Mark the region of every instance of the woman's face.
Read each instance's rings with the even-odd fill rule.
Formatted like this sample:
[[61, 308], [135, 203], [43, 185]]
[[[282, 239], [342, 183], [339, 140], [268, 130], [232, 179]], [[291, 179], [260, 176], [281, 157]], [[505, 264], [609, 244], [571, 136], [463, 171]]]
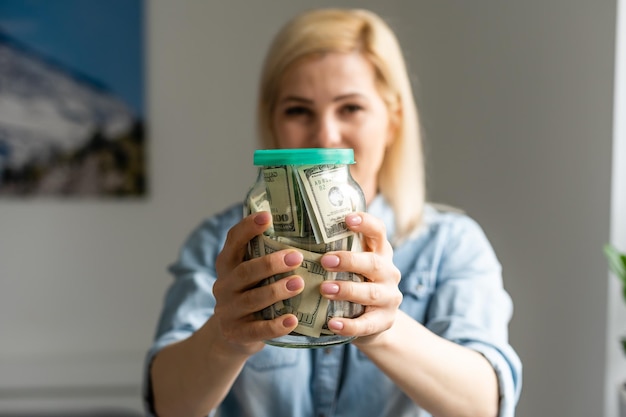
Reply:
[[386, 147], [392, 142], [393, 132], [387, 107], [376, 87], [374, 69], [370, 62], [359, 53], [331, 53], [307, 58], [293, 64], [281, 81], [276, 108], [271, 116], [278, 148], [354, 148], [356, 164], [351, 166], [351, 173], [363, 190], [368, 204], [377, 192], [377, 175], [382, 163]]

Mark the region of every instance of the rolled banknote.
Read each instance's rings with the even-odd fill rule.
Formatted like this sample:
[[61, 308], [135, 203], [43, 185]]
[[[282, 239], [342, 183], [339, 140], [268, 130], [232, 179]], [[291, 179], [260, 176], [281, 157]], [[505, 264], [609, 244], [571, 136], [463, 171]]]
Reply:
[[354, 188], [350, 186], [347, 180], [348, 172], [340, 166], [328, 165], [316, 165], [312, 166], [297, 166], [297, 176], [302, 195], [317, 241], [327, 243], [347, 237], [353, 234], [348, 228], [345, 222], [345, 216], [359, 209], [354, 193]]
[[[286, 314], [295, 314], [300, 322], [293, 333], [314, 337], [333, 334], [327, 327], [328, 320], [333, 317], [343, 317], [352, 318], [360, 316], [365, 309], [362, 305], [343, 300], [328, 300], [320, 294], [319, 287], [324, 280], [348, 280], [356, 282], [364, 281], [360, 275], [350, 272], [334, 272], [326, 271], [322, 266], [320, 261], [323, 254], [311, 252], [298, 248], [303, 255], [304, 259], [301, 266], [290, 272], [273, 276], [263, 281], [263, 286], [286, 277], [294, 275], [300, 275], [306, 284], [303, 292], [292, 298], [280, 301], [262, 311], [260, 315], [263, 319], [271, 319]], [[252, 257], [261, 254], [268, 254], [294, 246], [284, 243], [287, 241], [291, 243], [298, 243], [298, 240], [283, 238], [273, 238], [262, 235], [255, 238], [251, 243]], [[353, 237], [351, 237], [327, 244], [335, 250], [346, 250], [353, 245]]]
[[[298, 275], [302, 277], [305, 283], [304, 289], [300, 294], [275, 304], [269, 308], [273, 311], [263, 315], [275, 317], [291, 313], [297, 316], [299, 323], [294, 332], [311, 337], [320, 337], [322, 329], [326, 323], [329, 300], [321, 296], [320, 289], [321, 283], [328, 279], [333, 279], [336, 273], [327, 271], [321, 265], [321, 254], [300, 250], [303, 255], [303, 263], [293, 271], [275, 276], [269, 279], [279, 279], [293, 275]], [[263, 251], [266, 255], [289, 247], [289, 246], [263, 235], [262, 240]]]
[[[272, 211], [267, 197], [267, 193], [265, 189], [261, 190], [252, 190], [247, 197], [248, 204], [244, 205], [244, 217], [250, 214], [259, 212], [264, 211], [271, 212]], [[272, 225], [266, 229], [265, 234], [272, 235], [275, 233], [273, 225]]]
[[287, 166], [277, 166], [275, 167], [264, 167], [263, 172], [266, 189], [266, 197], [272, 216], [274, 232], [278, 235], [287, 236], [301, 236], [302, 230], [302, 225], [301, 218], [303, 214], [298, 200], [301, 198], [294, 181], [291, 167]]
[[289, 246], [301, 249], [308, 251], [322, 254], [333, 251], [341, 251], [350, 250], [351, 239], [349, 238], [342, 239], [327, 243], [318, 243], [310, 237], [285, 237], [279, 236], [275, 238], [280, 242]]

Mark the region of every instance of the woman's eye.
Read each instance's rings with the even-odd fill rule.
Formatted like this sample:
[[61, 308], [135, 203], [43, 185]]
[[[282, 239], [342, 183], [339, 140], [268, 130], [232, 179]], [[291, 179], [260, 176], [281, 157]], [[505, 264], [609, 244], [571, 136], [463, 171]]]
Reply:
[[302, 106], [293, 106], [285, 109], [284, 113], [288, 116], [292, 116], [309, 115], [311, 111], [307, 108]]
[[363, 107], [358, 105], [352, 104], [346, 104], [348, 105], [344, 105], [341, 109], [341, 112], [347, 114], [355, 113], [363, 109]]

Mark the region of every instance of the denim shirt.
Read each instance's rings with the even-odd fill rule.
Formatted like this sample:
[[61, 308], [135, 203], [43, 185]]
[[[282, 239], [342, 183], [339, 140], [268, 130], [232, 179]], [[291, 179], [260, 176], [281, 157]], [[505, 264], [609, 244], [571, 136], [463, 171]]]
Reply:
[[[440, 211], [426, 204], [423, 225], [414, 235], [394, 247], [394, 263], [403, 275], [399, 285], [404, 297], [400, 309], [438, 335], [479, 352], [491, 363], [498, 377], [500, 396], [500, 417], [513, 417], [521, 389], [522, 367], [519, 358], [508, 342], [508, 324], [512, 314], [512, 301], [502, 285], [501, 267], [492, 248], [479, 225], [464, 214]], [[283, 417], [388, 417], [431, 416], [421, 409], [364, 355], [352, 343], [328, 348], [312, 349], [288, 349], [268, 345], [249, 359], [217, 411], [212, 412], [209, 416], [232, 417], [262, 416]], [[144, 376], [144, 400], [148, 415], [153, 415], [149, 377], [149, 367], [155, 354], [166, 345], [188, 337], [212, 315], [215, 301], [211, 290], [216, 278], [215, 260], [224, 243], [228, 230], [242, 218], [242, 205], [237, 205], [201, 223], [190, 236], [182, 248], [178, 259], [169, 269], [175, 278], [166, 295], [153, 346], [147, 353]], [[393, 243], [394, 227], [393, 211], [379, 195], [369, 206], [368, 211], [385, 222], [389, 238]]]

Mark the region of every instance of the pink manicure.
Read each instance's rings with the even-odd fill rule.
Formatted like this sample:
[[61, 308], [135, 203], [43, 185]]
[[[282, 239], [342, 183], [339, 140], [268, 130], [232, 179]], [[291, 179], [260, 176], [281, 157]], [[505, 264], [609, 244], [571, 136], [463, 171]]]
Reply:
[[301, 264], [303, 260], [303, 256], [300, 252], [296, 251], [295, 251], [287, 253], [284, 257], [284, 261], [286, 265], [291, 266], [297, 266]]
[[332, 320], [328, 322], [328, 326], [333, 330], [343, 330], [344, 326], [343, 322], [338, 321], [334, 320]]
[[346, 223], [347, 223], [352, 226], [360, 225], [362, 222], [362, 218], [360, 215], [356, 214], [351, 214], [346, 217]]
[[334, 255], [326, 255], [321, 258], [322, 265], [325, 267], [330, 268], [334, 268], [340, 265], [340, 259], [338, 256]]
[[337, 294], [339, 291], [339, 287], [336, 283], [332, 283], [328, 282], [327, 283], [323, 283], [321, 286], [322, 292], [326, 294]]

